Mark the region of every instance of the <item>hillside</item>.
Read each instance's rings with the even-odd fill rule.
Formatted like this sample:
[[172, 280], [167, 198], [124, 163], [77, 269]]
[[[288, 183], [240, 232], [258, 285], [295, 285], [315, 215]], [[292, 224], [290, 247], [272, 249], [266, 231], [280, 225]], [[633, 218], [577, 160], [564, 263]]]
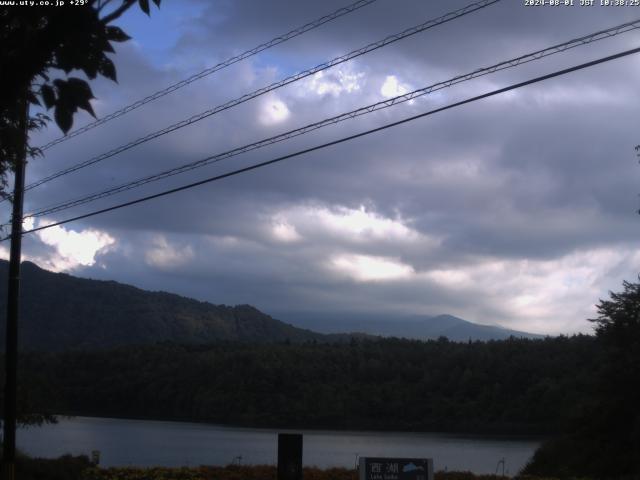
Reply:
[[23, 354], [20, 361], [21, 378], [25, 379], [25, 396], [31, 400], [30, 411], [96, 416], [198, 421], [249, 427], [416, 431], [453, 431], [471, 433], [533, 434], [557, 431], [565, 420], [588, 399], [594, 373], [601, 361], [593, 336], [548, 338], [541, 340], [518, 339], [484, 342], [450, 342], [443, 339], [423, 342], [396, 339], [362, 340], [347, 343], [257, 344], [235, 344], [129, 346], [106, 351]]
[[[116, 282], [84, 279], [65, 274], [45, 271], [29, 261], [22, 264], [20, 341], [22, 350], [51, 350], [109, 348], [122, 345], [139, 344], [152, 344], [165, 341], [180, 343], [208, 343], [218, 341], [274, 342], [286, 341], [299, 342], [317, 340], [340, 340], [339, 336], [327, 336], [298, 328], [272, 318], [249, 305], [231, 306], [215, 305], [164, 292], [150, 292]], [[8, 262], [0, 260], [0, 313], [3, 326], [5, 318]], [[1, 328], [0, 337], [4, 346], [4, 329]]]
[[[233, 341], [267, 343], [289, 341], [296, 343], [311, 341], [330, 342], [348, 342], [353, 336], [362, 337], [383, 336], [425, 340], [446, 337], [452, 341], [500, 340], [511, 337], [536, 338], [540, 336], [493, 326], [479, 325], [450, 315], [401, 317], [351, 314], [343, 315], [310, 315], [281, 313], [288, 323], [277, 320], [249, 305], [229, 306], [212, 304], [165, 292], [152, 292], [116, 282], [85, 279], [66, 274], [49, 272], [30, 262], [24, 262], [22, 267], [20, 341], [22, 350], [57, 351], [71, 349], [110, 348], [125, 345], [153, 344], [166, 341], [188, 344], [203, 344], [221, 341]], [[4, 319], [6, 308], [6, 289], [8, 262], [0, 260], [0, 318]], [[0, 328], [0, 345], [4, 345], [4, 329]]]

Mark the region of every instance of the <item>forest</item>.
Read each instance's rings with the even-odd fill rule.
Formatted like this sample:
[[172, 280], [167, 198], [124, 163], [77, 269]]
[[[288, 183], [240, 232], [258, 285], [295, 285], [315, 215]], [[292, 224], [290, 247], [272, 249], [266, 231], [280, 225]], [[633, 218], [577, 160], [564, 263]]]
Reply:
[[222, 343], [194, 346], [165, 343], [157, 345], [88, 352], [33, 353], [24, 355], [20, 360], [21, 404], [38, 413], [188, 420], [257, 427], [278, 427], [452, 432], [510, 434], [547, 434], [560, 431], [589, 396], [598, 362], [594, 337], [574, 336], [532, 340], [512, 338], [506, 341], [455, 343], [444, 338], [427, 342], [395, 339], [355, 340], [348, 344], [295, 343], [257, 344]]

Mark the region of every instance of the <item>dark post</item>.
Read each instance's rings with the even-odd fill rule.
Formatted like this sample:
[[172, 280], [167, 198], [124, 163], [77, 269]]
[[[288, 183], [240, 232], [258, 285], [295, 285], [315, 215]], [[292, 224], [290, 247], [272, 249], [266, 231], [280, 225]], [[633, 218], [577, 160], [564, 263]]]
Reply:
[[277, 480], [303, 480], [302, 469], [303, 439], [302, 434], [278, 434], [278, 455]]
[[17, 391], [17, 355], [19, 300], [21, 248], [22, 233], [23, 207], [27, 142], [28, 106], [25, 94], [21, 106], [21, 131], [24, 135], [20, 154], [16, 157], [13, 202], [11, 238], [8, 283], [6, 330], [5, 364], [4, 413], [3, 436], [3, 479], [8, 480], [15, 480], [15, 458]]

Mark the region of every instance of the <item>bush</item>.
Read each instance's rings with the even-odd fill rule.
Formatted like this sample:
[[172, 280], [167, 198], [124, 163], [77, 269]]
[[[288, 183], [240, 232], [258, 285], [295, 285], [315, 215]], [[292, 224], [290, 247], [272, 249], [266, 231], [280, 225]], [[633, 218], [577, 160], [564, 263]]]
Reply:
[[[16, 459], [16, 478], [23, 480], [81, 480], [83, 472], [93, 466], [87, 456], [76, 456], [66, 455], [56, 459], [29, 458], [23, 455], [19, 455]], [[0, 478], [2, 478], [2, 473], [0, 473]]]

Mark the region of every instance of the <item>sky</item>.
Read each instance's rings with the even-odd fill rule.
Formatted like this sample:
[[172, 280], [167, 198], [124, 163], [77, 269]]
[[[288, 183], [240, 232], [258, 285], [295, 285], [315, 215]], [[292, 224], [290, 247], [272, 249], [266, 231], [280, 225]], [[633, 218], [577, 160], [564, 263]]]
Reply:
[[[478, 323], [552, 335], [591, 332], [598, 301], [638, 276], [639, 166], [634, 148], [640, 141], [640, 58], [637, 54], [449, 110], [249, 172], [141, 204], [24, 236], [23, 257], [47, 269], [88, 278], [122, 281], [145, 289], [169, 291], [216, 304], [250, 304], [275, 317], [293, 323], [299, 316], [428, 316], [448, 313]], [[586, 6], [526, 6], [522, 0], [505, 0], [301, 80], [27, 192], [24, 211], [28, 212], [221, 152], [640, 17], [640, 7]], [[292, 75], [471, 3], [457, 0], [378, 0], [372, 4], [207, 77], [117, 119], [53, 147], [28, 164], [28, 183]], [[347, 0], [164, 0], [149, 18], [136, 9], [117, 22], [133, 39], [116, 47], [117, 84], [102, 78], [92, 82], [95, 110], [99, 118], [180, 80], [349, 4]], [[441, 90], [429, 95], [102, 200], [24, 223], [26, 228], [54, 222], [345, 137], [544, 74], [640, 46], [640, 32], [634, 31]], [[39, 146], [62, 135], [54, 124], [31, 138]], [[93, 120], [83, 112], [75, 117], [74, 129]], [[0, 256], [7, 258], [8, 244], [0, 244]], [[8, 219], [6, 201], [0, 213]]]

